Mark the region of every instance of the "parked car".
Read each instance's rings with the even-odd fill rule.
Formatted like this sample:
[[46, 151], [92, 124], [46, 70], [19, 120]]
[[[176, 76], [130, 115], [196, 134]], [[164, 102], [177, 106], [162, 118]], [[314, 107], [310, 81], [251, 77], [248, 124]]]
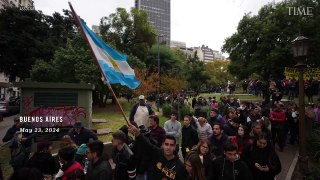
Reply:
[[5, 116], [17, 114], [20, 112], [20, 107], [18, 101], [0, 101], [0, 113]]

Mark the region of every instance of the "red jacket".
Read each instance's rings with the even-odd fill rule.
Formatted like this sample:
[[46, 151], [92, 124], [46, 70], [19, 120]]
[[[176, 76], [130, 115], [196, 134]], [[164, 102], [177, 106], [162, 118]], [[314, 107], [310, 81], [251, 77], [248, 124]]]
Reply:
[[67, 180], [67, 177], [66, 176], [71, 172], [74, 170], [78, 169], [83, 171], [83, 168], [80, 163], [79, 163], [75, 161], [75, 163], [70, 166], [66, 171], [65, 169], [63, 176], [62, 175], [62, 180]]
[[237, 149], [237, 153], [240, 155], [242, 155], [242, 154], [244, 150], [247, 146], [252, 144], [253, 142], [254, 141], [250, 138], [248, 138], [247, 142], [243, 145], [239, 143], [238, 144], [237, 136], [229, 136], [230, 141], [235, 145], [236, 145]]
[[281, 122], [285, 122], [286, 120], [286, 116], [285, 111], [279, 111], [273, 110], [275, 111], [271, 111], [269, 115], [269, 117], [271, 121], [272, 122], [276, 122], [280, 123]]

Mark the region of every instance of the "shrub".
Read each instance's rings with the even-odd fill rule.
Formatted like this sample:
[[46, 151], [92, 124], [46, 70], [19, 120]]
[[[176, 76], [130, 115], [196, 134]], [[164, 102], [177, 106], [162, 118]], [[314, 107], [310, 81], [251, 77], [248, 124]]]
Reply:
[[211, 107], [209, 106], [204, 106], [201, 108], [201, 112], [204, 112], [202, 113], [206, 115], [205, 118], [208, 116], [211, 110]]
[[308, 150], [310, 153], [310, 154], [315, 161], [320, 162], [320, 130], [318, 129], [316, 130], [315, 130], [311, 133], [307, 139], [307, 144]]
[[182, 120], [185, 115], [191, 114], [195, 113], [193, 112], [194, 110], [189, 106], [185, 105], [181, 105], [180, 107], [179, 105], [180, 119], [178, 120]]
[[310, 172], [311, 173], [306, 176], [306, 180], [319, 180], [320, 178], [320, 168], [316, 167], [312, 168], [311, 168]]
[[170, 104], [167, 103], [163, 105], [162, 108], [163, 115], [164, 117], [168, 117], [169, 118], [173, 109], [173, 106]]

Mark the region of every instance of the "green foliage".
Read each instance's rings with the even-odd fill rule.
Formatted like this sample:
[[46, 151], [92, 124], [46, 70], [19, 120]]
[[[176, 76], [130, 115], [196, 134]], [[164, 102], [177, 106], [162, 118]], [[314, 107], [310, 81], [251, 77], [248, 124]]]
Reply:
[[318, 167], [315, 167], [311, 168], [310, 172], [311, 173], [306, 176], [306, 180], [319, 180], [320, 178], [320, 168]]
[[201, 108], [201, 112], [207, 113], [206, 114], [206, 115], [210, 115], [209, 114], [211, 110], [211, 107], [209, 106], [204, 106], [202, 107]]
[[210, 79], [208, 82], [209, 84], [218, 85], [227, 84], [228, 80], [232, 82], [234, 82], [237, 80], [229, 73], [228, 69], [230, 62], [228, 61], [215, 60], [215, 61], [207, 63], [205, 67], [207, 72], [210, 77]]
[[309, 135], [308, 139], [307, 137], [307, 142], [308, 150], [310, 153], [312, 157], [315, 161], [320, 162], [320, 130], [318, 129], [314, 131]]
[[[292, 3], [290, 2], [280, 2], [275, 5], [269, 4], [262, 7], [257, 15], [246, 14], [238, 24], [237, 32], [226, 39], [222, 49], [222, 51], [230, 54], [231, 63], [229, 69], [231, 73], [242, 79], [247, 78], [251, 73], [256, 73], [264, 78], [268, 78], [271, 76], [275, 78], [281, 78], [283, 75], [284, 67], [288, 66], [291, 67], [295, 64], [291, 50], [291, 41], [301, 34], [310, 38], [310, 51], [308, 55], [308, 65], [315, 67], [320, 66], [318, 59], [320, 52], [315, 49], [320, 49], [320, 37], [318, 32], [320, 31], [320, 18], [319, 3], [313, 0], [306, 0]], [[289, 15], [289, 11], [287, 7], [313, 7], [313, 16], [299, 16]]]
[[135, 8], [131, 9], [130, 13], [123, 8], [117, 8], [116, 12], [111, 14], [107, 17], [103, 17], [100, 22], [100, 30], [103, 40], [118, 50], [127, 54], [131, 54], [136, 57], [141, 61], [144, 62], [146, 58], [147, 53], [152, 45], [156, 42], [154, 33], [155, 31], [148, 22], [146, 13]]
[[65, 48], [60, 48], [56, 51], [53, 59], [49, 62], [45, 62], [42, 60], [37, 61], [33, 67], [31, 71], [31, 77], [33, 81], [57, 82], [78, 83], [80, 82], [85, 83], [98, 84], [98, 82], [101, 77], [98, 68], [95, 64], [90, 54], [87, 49], [86, 44], [82, 38], [79, 34], [72, 40], [68, 40], [67, 44]]
[[[178, 76], [181, 72], [183, 64], [182, 63], [181, 57], [177, 55], [176, 51], [164, 45], [160, 45], [159, 47], [159, 51], [160, 67], [161, 67], [160, 74], [170, 74], [176, 76]], [[146, 60], [146, 64], [149, 69], [155, 69], [157, 72], [158, 64], [158, 45], [153, 45], [149, 52]]]
[[180, 105], [179, 108], [179, 115], [180, 119], [177, 120], [183, 120], [183, 119], [185, 115], [194, 114], [194, 111], [192, 107], [185, 105]]
[[55, 13], [51, 16], [44, 15], [41, 11], [22, 11], [18, 8], [12, 7], [7, 7], [0, 10], [0, 57], [0, 71], [10, 75], [10, 80], [14, 80], [17, 76], [23, 79], [30, 77], [29, 71], [37, 59], [43, 59], [45, 62], [51, 59], [56, 49], [65, 45], [67, 38], [73, 37], [74, 31], [74, 24], [68, 11], [65, 11], [65, 16], [61, 16], [59, 13]]
[[202, 85], [206, 83], [209, 79], [210, 78], [208, 74], [205, 70], [205, 66], [203, 62], [201, 60], [200, 62], [196, 52], [195, 53], [193, 56], [189, 56], [185, 65], [184, 70], [185, 68], [185, 73], [186, 79], [189, 84], [189, 87], [193, 90], [197, 92], [199, 92], [201, 88]]
[[167, 103], [162, 106], [163, 115], [164, 117], [168, 117], [169, 118], [171, 114], [173, 108], [174, 107], [170, 104]]
[[133, 55], [129, 55], [128, 60], [128, 65], [129, 63], [130, 67], [133, 67], [139, 69], [144, 69], [146, 68], [146, 64], [140, 60], [140, 59]]

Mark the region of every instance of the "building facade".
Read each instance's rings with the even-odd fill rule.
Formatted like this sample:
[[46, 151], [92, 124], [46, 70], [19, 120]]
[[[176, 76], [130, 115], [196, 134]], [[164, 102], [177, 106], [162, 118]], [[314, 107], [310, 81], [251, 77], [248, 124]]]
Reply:
[[18, 7], [22, 9], [23, 10], [34, 10], [34, 2], [31, 0], [0, 0], [0, 9], [4, 8], [4, 6]]
[[[10, 97], [19, 97], [20, 95], [20, 93], [19, 88], [15, 87], [13, 87], [13, 84], [9, 81], [9, 77], [4, 74], [5, 73], [0, 73], [0, 99], [3, 100], [9, 100]], [[16, 82], [18, 82], [21, 80], [18, 78], [16, 78]]]
[[135, 7], [140, 10], [142, 10], [146, 12], [148, 16], [148, 20], [151, 25], [151, 26], [155, 28], [157, 33], [160, 37], [159, 38], [160, 43], [164, 43], [168, 46], [170, 46], [170, 42], [171, 38], [170, 36], [171, 32], [170, 8], [171, 8], [170, 4], [170, 0], [135, 0]]
[[100, 26], [96, 25], [92, 25], [92, 30], [95, 34], [100, 35]]
[[199, 61], [203, 61], [205, 63], [212, 62], [215, 60], [225, 60], [225, 58], [222, 54], [222, 53], [216, 50], [213, 50], [207, 46], [203, 45], [200, 47], [186, 47], [183, 42], [175, 41], [171, 41], [171, 48], [177, 48], [184, 52], [185, 52], [186, 56], [194, 56], [195, 53], [197, 53], [197, 57], [199, 58]]

